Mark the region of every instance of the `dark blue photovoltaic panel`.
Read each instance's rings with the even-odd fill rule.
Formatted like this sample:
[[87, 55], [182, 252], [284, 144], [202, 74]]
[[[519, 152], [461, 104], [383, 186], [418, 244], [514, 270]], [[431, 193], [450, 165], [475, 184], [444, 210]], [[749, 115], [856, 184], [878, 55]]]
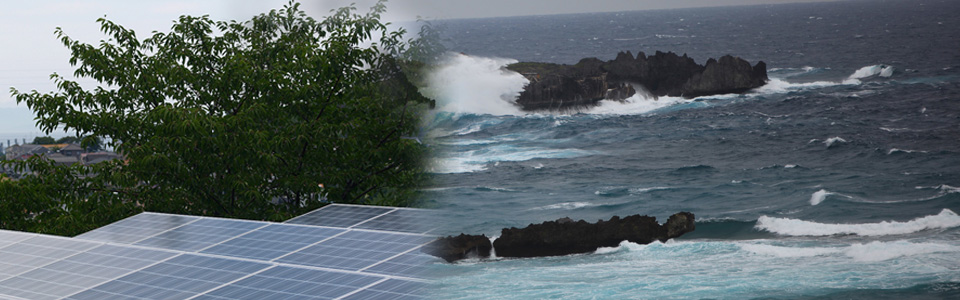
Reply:
[[270, 266], [269, 264], [246, 261], [201, 256], [189, 254], [183, 254], [176, 257], [90, 289], [69, 297], [66, 299], [75, 299], [94, 300], [118, 298], [125, 299], [141, 298], [146, 299], [185, 299], [215, 288]]
[[276, 260], [278, 262], [347, 270], [359, 270], [377, 263], [428, 242], [431, 238], [425, 236], [393, 233], [358, 231], [351, 231], [309, 247]]
[[239, 237], [206, 249], [201, 253], [206, 253], [263, 260], [268, 261], [282, 256], [345, 231], [345, 229], [326, 228], [295, 225], [273, 224], [256, 230]]
[[443, 261], [435, 257], [422, 253], [419, 248], [368, 268], [363, 271], [366, 272], [381, 274], [425, 279], [430, 277], [433, 264]]
[[212, 219], [204, 218], [180, 227], [167, 231], [145, 240], [135, 243], [137, 245], [193, 252], [224, 241], [266, 225], [269, 223], [223, 219]]
[[408, 209], [398, 209], [354, 226], [353, 228], [404, 232], [413, 233], [426, 233], [438, 227], [438, 222], [435, 211], [428, 210]]
[[0, 279], [6, 279], [70, 256], [97, 246], [99, 243], [80, 241], [64, 238], [51, 237], [38, 235], [0, 249], [0, 256], [3, 258], [0, 262]]
[[395, 279], [390, 279], [377, 284], [369, 288], [363, 290], [342, 299], [361, 300], [379, 299], [402, 300], [413, 300], [424, 299], [427, 289], [428, 283], [410, 281]]
[[142, 213], [77, 236], [74, 238], [109, 242], [131, 244], [167, 230], [192, 222], [199, 219], [199, 217], [148, 213]]
[[107, 245], [103, 245], [85, 252], [80, 253], [9, 279], [0, 282], [0, 294], [10, 295], [27, 299], [58, 299], [95, 286], [141, 268], [145, 267], [175, 255], [171, 252]]
[[286, 223], [347, 228], [393, 210], [394, 208], [367, 206], [337, 205], [329, 205], [284, 222]]
[[334, 299], [383, 279], [377, 276], [343, 273], [278, 266], [194, 298], [211, 300], [218, 299], [249, 299], [253, 300], [266, 299]]

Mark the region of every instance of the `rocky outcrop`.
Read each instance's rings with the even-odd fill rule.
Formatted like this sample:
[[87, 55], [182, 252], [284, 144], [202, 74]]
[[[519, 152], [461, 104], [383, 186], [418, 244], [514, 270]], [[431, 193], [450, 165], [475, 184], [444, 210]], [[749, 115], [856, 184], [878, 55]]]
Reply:
[[[552, 256], [592, 252], [601, 247], [614, 247], [625, 241], [641, 244], [646, 244], [656, 241], [663, 241], [680, 236], [695, 229], [694, 214], [687, 212], [681, 212], [671, 216], [664, 225], [660, 225], [654, 217], [633, 215], [622, 218], [615, 216], [606, 221], [600, 220], [596, 223], [589, 223], [583, 220], [575, 221], [569, 218], [564, 218], [539, 224], [532, 224], [524, 228], [504, 228], [500, 235], [491, 245], [499, 257], [529, 257]], [[468, 257], [469, 253], [475, 252], [480, 257], [488, 257], [490, 252], [490, 241], [484, 236], [473, 236], [461, 234], [460, 236], [441, 238], [427, 245], [422, 251], [451, 262]]]
[[699, 65], [686, 55], [680, 56], [671, 52], [665, 53], [658, 51], [653, 55], [648, 57], [642, 51], [635, 57], [629, 52], [620, 52], [614, 60], [604, 62], [596, 58], [586, 58], [574, 65], [565, 65], [523, 62], [510, 65], [506, 68], [523, 74], [530, 82], [521, 93], [516, 102], [523, 110], [541, 110], [546, 109], [563, 110], [596, 105], [601, 100], [623, 100], [635, 94], [634, 84], [655, 96], [682, 96], [687, 98], [709, 95], [731, 93], [741, 93], [763, 85], [768, 81], [765, 63], [761, 62], [753, 66], [743, 59], [727, 55], [717, 60], [710, 58], [705, 65]]
[[492, 247], [489, 238], [483, 235], [468, 235], [462, 234], [458, 236], [451, 236], [439, 238], [421, 248], [421, 252], [429, 254], [443, 259], [449, 262], [451, 262], [467, 258], [472, 255], [479, 257], [489, 257], [491, 252]]

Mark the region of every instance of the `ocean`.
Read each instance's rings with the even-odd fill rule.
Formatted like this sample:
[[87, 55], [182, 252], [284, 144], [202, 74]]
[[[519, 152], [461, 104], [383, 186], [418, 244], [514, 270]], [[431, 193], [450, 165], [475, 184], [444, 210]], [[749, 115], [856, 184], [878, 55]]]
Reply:
[[[674, 240], [646, 245], [627, 243], [586, 254], [528, 259], [470, 259], [453, 264], [433, 263], [439, 279], [431, 295], [439, 299], [678, 299], [810, 298], [845, 299], [960, 298], [960, 129], [960, 1], [852, 1], [456, 20], [442, 21], [445, 43], [452, 52], [430, 76], [430, 87], [423, 91], [439, 101], [427, 118], [422, 135], [434, 154], [431, 186], [423, 191], [424, 198], [446, 215], [442, 234], [483, 234], [495, 238], [503, 229], [567, 217], [593, 222], [616, 215], [647, 214], [664, 221], [675, 212], [688, 211], [697, 215], [696, 231]], [[768, 64], [769, 84], [745, 94], [719, 95], [692, 99], [636, 96], [624, 102], [604, 101], [600, 106], [575, 112], [522, 112], [511, 103], [525, 83], [523, 77], [500, 68], [513, 61], [532, 61], [572, 64], [587, 56], [607, 60], [627, 51], [686, 53], [699, 63], [728, 54]]]

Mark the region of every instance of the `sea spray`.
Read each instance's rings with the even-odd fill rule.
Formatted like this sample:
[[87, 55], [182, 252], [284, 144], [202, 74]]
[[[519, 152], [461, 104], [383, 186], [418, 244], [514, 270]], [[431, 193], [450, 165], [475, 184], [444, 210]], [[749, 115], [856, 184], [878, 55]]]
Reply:
[[520, 74], [506, 69], [505, 66], [516, 61], [511, 59], [480, 57], [456, 53], [448, 53], [437, 68], [428, 74], [428, 87], [424, 89], [425, 94], [437, 100], [439, 110], [448, 112], [499, 115], [518, 115], [523, 114], [513, 102], [529, 81]]

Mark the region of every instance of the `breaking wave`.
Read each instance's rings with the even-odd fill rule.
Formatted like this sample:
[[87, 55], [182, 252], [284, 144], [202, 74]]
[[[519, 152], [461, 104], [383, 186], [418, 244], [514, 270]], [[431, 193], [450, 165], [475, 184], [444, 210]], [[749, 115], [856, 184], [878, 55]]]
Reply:
[[960, 227], [960, 216], [948, 209], [943, 209], [939, 214], [927, 216], [904, 222], [888, 221], [876, 223], [852, 224], [829, 224], [793, 219], [762, 216], [758, 219], [755, 228], [785, 236], [820, 236], [843, 235], [876, 236], [908, 234], [933, 229], [944, 229]]

